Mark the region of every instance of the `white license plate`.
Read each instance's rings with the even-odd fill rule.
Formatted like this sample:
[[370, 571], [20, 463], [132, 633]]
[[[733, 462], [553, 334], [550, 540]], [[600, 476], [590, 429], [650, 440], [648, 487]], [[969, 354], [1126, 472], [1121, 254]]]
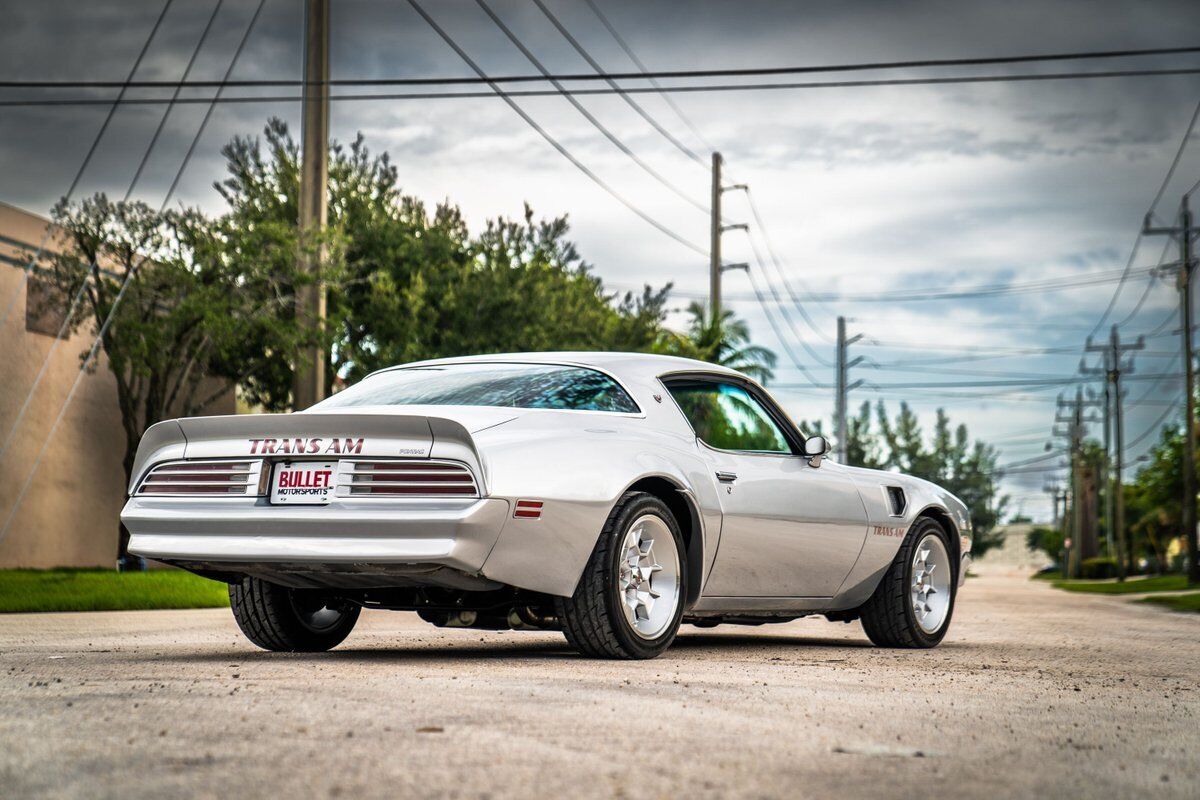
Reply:
[[277, 464], [274, 469], [270, 500], [272, 504], [328, 504], [332, 498], [336, 484], [337, 468], [336, 462], [300, 462]]

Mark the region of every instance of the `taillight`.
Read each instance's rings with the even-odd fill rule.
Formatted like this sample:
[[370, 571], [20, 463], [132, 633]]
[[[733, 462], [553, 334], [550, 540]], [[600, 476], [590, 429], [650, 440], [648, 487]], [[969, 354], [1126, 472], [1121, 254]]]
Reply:
[[347, 494], [351, 496], [374, 495], [409, 496], [478, 496], [478, 490], [471, 472], [463, 466], [451, 463], [411, 462], [396, 461], [392, 462], [354, 462], [350, 471], [342, 473], [339, 489], [345, 478], [349, 478]]
[[176, 495], [245, 496], [258, 494], [262, 462], [257, 460], [238, 461], [178, 462], [159, 465], [153, 468], [137, 489], [138, 495]]

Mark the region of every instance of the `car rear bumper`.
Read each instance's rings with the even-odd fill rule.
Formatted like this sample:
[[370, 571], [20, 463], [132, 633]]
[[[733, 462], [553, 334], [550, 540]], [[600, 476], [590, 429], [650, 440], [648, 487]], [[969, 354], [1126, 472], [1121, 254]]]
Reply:
[[120, 516], [130, 533], [129, 552], [138, 556], [171, 562], [309, 562], [327, 564], [436, 564], [469, 573], [479, 573], [510, 515], [508, 501], [494, 498], [463, 500], [335, 502], [325, 506], [272, 506], [264, 498], [198, 500], [190, 498], [148, 498], [132, 497]]

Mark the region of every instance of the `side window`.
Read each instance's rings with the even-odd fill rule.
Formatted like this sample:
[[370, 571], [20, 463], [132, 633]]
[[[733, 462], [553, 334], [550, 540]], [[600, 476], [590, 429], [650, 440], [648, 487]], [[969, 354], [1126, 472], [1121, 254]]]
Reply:
[[790, 453], [791, 449], [785, 436], [768, 413], [754, 397], [737, 385], [703, 381], [670, 382], [668, 389], [682, 410], [699, 438], [711, 447], [727, 450], [774, 453]]

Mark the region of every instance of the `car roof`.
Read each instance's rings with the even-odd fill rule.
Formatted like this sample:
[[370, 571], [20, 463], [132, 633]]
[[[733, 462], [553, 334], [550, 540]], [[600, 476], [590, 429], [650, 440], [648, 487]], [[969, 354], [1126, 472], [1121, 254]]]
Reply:
[[553, 352], [504, 353], [433, 359], [389, 367], [379, 372], [398, 369], [443, 364], [498, 363], [556, 364], [597, 368], [612, 375], [619, 380], [636, 382], [674, 372], [704, 372], [724, 374], [746, 378], [741, 373], [726, 367], [699, 360], [666, 355], [624, 352], [588, 351], [551, 351]]

